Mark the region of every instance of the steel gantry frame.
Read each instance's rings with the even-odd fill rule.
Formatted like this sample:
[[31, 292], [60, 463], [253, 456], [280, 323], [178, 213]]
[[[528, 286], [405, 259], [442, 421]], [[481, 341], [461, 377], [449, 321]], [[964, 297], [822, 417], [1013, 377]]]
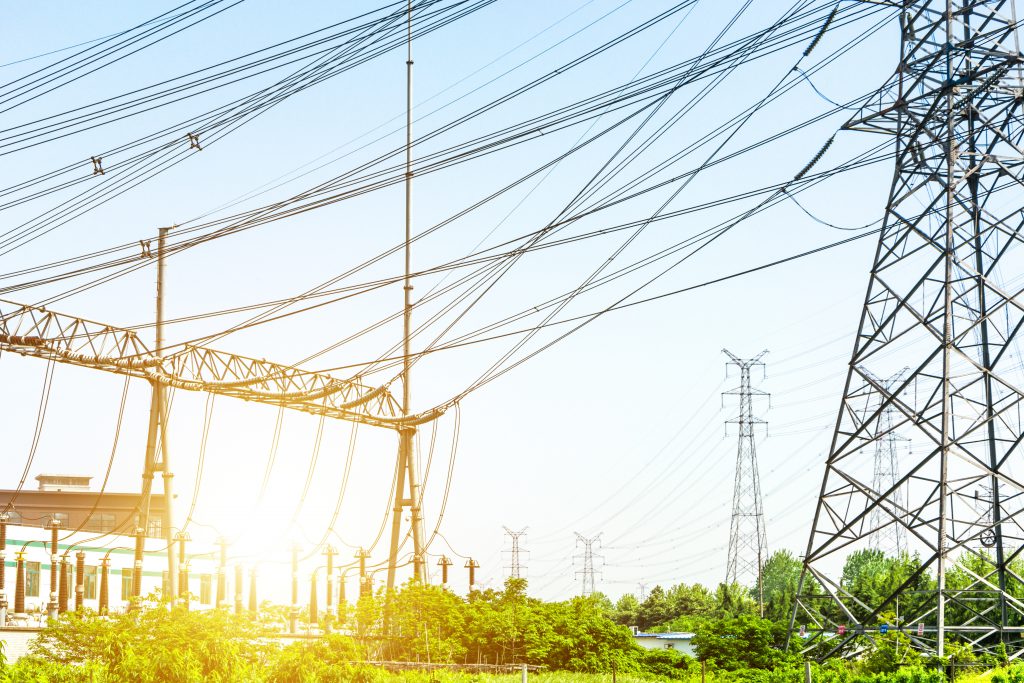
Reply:
[[[891, 627], [905, 632], [917, 647], [943, 656], [946, 636], [954, 634], [979, 651], [1004, 646], [1012, 658], [1024, 655], [1024, 604], [1019, 586], [1023, 584], [1024, 506], [1021, 445], [1024, 440], [1024, 372], [1017, 343], [1024, 323], [1024, 293], [1018, 275], [1024, 271], [1024, 184], [1021, 111], [1024, 94], [1016, 13], [1011, 0], [911, 0], [880, 2], [899, 9], [902, 38], [901, 60], [895, 74], [845, 128], [895, 135], [896, 167], [808, 544], [791, 627], [803, 630], [807, 647], [821, 656], [854, 652]], [[844, 555], [870, 547], [870, 538], [890, 524], [903, 527], [912, 556], [904, 556], [907, 569], [880, 595], [858, 590], [840, 577]], [[873, 446], [893, 432], [913, 441], [915, 450], [885, 490], [873, 489]], [[978, 512], [974, 494], [981, 488], [991, 491], [991, 510]], [[891, 385], [876, 379], [890, 377], [906, 364], [910, 369]], [[881, 624], [897, 613], [897, 624]]]
[[[155, 386], [210, 393], [398, 431], [400, 439], [410, 439], [417, 427], [441, 416], [444, 406], [416, 414], [404, 414], [399, 403], [385, 386], [371, 387], [355, 379], [339, 379], [329, 375], [196, 345], [185, 345], [157, 351], [148, 347], [135, 331], [49, 310], [41, 307], [0, 300], [0, 351], [98, 370], [145, 380]], [[396, 510], [413, 509], [420, 518], [421, 503], [419, 487], [411, 488], [408, 495], [399, 486], [396, 490]], [[144, 495], [153, 474], [160, 470], [153, 443], [147, 443]], [[154, 399], [155, 409], [150, 412], [166, 423], [166, 404]], [[414, 534], [414, 556], [423, 558], [422, 534]], [[389, 556], [389, 571], [397, 566], [397, 547], [392, 545]], [[409, 457], [401, 459], [406, 469], [415, 465]], [[165, 532], [173, 533], [171, 520], [165, 526]]]

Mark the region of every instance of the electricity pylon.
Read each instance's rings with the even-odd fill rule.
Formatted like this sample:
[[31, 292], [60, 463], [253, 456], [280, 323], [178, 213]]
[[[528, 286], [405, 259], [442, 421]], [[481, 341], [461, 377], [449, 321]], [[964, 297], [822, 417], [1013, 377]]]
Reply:
[[510, 572], [509, 576], [512, 578], [523, 578], [523, 572], [526, 568], [521, 562], [521, 554], [526, 552], [521, 546], [521, 540], [526, 534], [527, 529], [525, 528], [515, 532], [504, 525], [504, 530], [511, 540], [510, 559], [510, 565], [507, 566]]
[[[946, 635], [955, 634], [981, 650], [1004, 643], [1011, 658], [1022, 654], [1024, 603], [1007, 591], [1007, 582], [1019, 580], [1009, 564], [1021, 552], [1024, 483], [1019, 478], [1024, 420], [1024, 372], [1016, 352], [1018, 334], [1024, 324], [1024, 301], [1017, 277], [1024, 259], [1022, 204], [1022, 98], [1024, 82], [1013, 2], [1006, 1], [954, 3], [950, 0], [895, 1], [884, 3], [901, 9], [902, 57], [894, 75], [845, 128], [895, 135], [895, 171], [808, 545], [791, 628], [805, 626], [812, 648], [828, 633], [840, 634], [818, 650], [820, 657], [854, 650], [879, 627], [883, 612], [899, 612], [899, 624], [916, 646], [943, 656]], [[920, 556], [920, 567], [875, 599], [853, 591], [838, 578], [844, 555], [869, 546], [876, 510], [906, 530], [910, 550]], [[894, 431], [915, 442], [915, 449], [888, 490], [872, 489], [873, 446]], [[991, 512], [979, 514], [972, 493], [986, 484], [991, 490]], [[892, 387], [878, 381], [904, 366], [911, 369]], [[979, 540], [988, 537], [992, 545], [982, 552]], [[887, 408], [894, 410], [891, 424], [883, 419]]]
[[723, 393], [723, 396], [739, 396], [739, 412], [736, 418], [727, 420], [725, 424], [736, 424], [738, 428], [738, 439], [729, 545], [725, 582], [760, 586], [761, 569], [767, 558], [767, 543], [759, 475], [755, 445], [755, 427], [768, 424], [753, 415], [753, 400], [755, 396], [766, 397], [767, 393], [753, 387], [751, 381], [751, 368], [765, 365], [761, 360], [768, 351], [763, 351], [754, 358], [742, 360], [724, 348], [724, 352], [730, 359], [726, 366], [736, 365], [740, 370], [740, 384], [737, 388]]
[[596, 589], [596, 579], [595, 558], [600, 560], [602, 556], [594, 554], [594, 546], [595, 542], [600, 548], [600, 533], [592, 537], [585, 537], [576, 531], [577, 549], [582, 545], [583, 553], [574, 555], [574, 560], [582, 559], [582, 569], [576, 571], [576, 576], [582, 578], [581, 595], [585, 597], [594, 593]]
[[[900, 479], [897, 443], [908, 440], [893, 429], [896, 411], [891, 404], [883, 408], [879, 421], [879, 433], [883, 435], [875, 442], [874, 457], [874, 472], [872, 482], [872, 490], [876, 492], [891, 491], [889, 497], [894, 508], [903, 509], [902, 487], [897, 485]], [[873, 548], [891, 557], [898, 557], [907, 550], [906, 528], [896, 522], [879, 506], [873, 510], [870, 526], [873, 531], [870, 541]], [[880, 385], [889, 389], [898, 383], [908, 369], [904, 368], [897, 374], [885, 380], [877, 380]]]

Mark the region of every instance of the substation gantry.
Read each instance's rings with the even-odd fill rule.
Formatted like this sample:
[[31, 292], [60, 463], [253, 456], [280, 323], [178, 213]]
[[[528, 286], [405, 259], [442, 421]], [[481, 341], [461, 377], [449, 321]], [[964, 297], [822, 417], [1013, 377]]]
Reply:
[[[388, 589], [394, 586], [401, 521], [406, 508], [410, 510], [414, 548], [414, 574], [418, 580], [426, 581], [424, 538], [420, 486], [411, 443], [417, 427], [441, 416], [444, 407], [403, 417], [400, 404], [385, 386], [373, 387], [351, 380], [196, 345], [183, 345], [168, 353], [153, 351], [133, 331], [37, 307], [0, 300], [0, 351], [108, 372], [147, 381], [155, 388], [143, 480], [143, 506], [147, 506], [153, 475], [162, 472], [165, 501], [162, 529], [170, 548], [175, 548], [171, 492], [172, 474], [154, 436], [154, 421], [161, 426], [167, 423], [166, 404], [162, 399], [162, 390], [167, 387], [230, 397], [397, 431], [399, 447], [388, 571]], [[176, 554], [168, 552], [171, 597], [176, 597], [178, 571]], [[140, 511], [141, 528], [146, 528], [148, 509]]]

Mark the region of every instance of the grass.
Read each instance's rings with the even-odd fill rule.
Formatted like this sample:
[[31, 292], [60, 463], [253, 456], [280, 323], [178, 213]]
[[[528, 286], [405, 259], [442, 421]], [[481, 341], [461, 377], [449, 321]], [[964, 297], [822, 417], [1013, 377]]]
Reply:
[[[386, 680], [407, 683], [520, 683], [522, 674], [488, 674], [449, 672], [421, 672], [410, 671], [390, 674]], [[589, 674], [562, 672], [553, 672], [549, 673], [529, 673], [527, 683], [611, 683], [613, 679], [612, 674]], [[615, 679], [616, 683], [648, 683], [652, 680], [627, 674], [616, 674]]]

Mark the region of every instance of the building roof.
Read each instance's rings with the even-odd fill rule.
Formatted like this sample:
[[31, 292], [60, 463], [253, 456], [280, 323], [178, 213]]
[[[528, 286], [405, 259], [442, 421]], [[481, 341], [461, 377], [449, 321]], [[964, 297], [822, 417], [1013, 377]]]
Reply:
[[634, 637], [645, 637], [668, 640], [689, 640], [693, 638], [695, 634], [690, 632], [670, 632], [656, 633], [636, 632]]

